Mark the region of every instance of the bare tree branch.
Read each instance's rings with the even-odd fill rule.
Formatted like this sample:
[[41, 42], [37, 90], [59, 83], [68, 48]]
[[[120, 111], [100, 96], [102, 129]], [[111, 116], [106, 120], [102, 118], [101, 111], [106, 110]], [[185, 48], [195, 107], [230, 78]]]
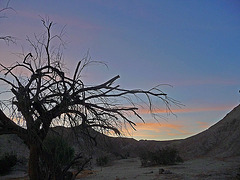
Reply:
[[[130, 116], [135, 116], [144, 122], [144, 120], [139, 112], [139, 106], [133, 99], [139, 99], [145, 103], [149, 109], [150, 114], [155, 118], [153, 112], [154, 108], [153, 99], [156, 100], [166, 108], [167, 112], [171, 112], [171, 105], [182, 105], [177, 101], [168, 97], [166, 93], [162, 92], [158, 85], [148, 90], [136, 89], [125, 89], [115, 84], [120, 77], [119, 75], [113, 77], [101, 84], [88, 86], [82, 81], [82, 74], [84, 69], [93, 62], [89, 55], [78, 62], [73, 74], [73, 77], [69, 77], [64, 71], [62, 60], [58, 50], [51, 48], [54, 44], [53, 39], [58, 39], [61, 45], [62, 42], [61, 35], [52, 35], [51, 30], [53, 23], [49, 21], [41, 20], [46, 31], [41, 37], [35, 35], [35, 40], [33, 41], [28, 38], [27, 40], [33, 48], [33, 51], [26, 54], [23, 58], [22, 62], [18, 62], [9, 67], [7, 67], [0, 63], [0, 73], [5, 77], [0, 77], [0, 81], [10, 86], [13, 97], [6, 105], [9, 104], [8, 108], [11, 113], [11, 118], [9, 118], [3, 113], [3, 109], [0, 108], [0, 134], [8, 133], [16, 134], [23, 139], [28, 145], [30, 149], [30, 159], [33, 164], [38, 159], [31, 159], [32, 156], [40, 156], [35, 153], [41, 151], [43, 141], [47, 135], [50, 127], [56, 124], [64, 126], [65, 125], [73, 127], [81, 125], [84, 128], [91, 128], [101, 132], [111, 131], [118, 135], [121, 135], [121, 128], [123, 124], [129, 124], [135, 131], [136, 125]], [[23, 128], [14, 123], [13, 120], [19, 118], [27, 125]], [[29, 176], [33, 179], [38, 175], [33, 172]], [[17, 72], [26, 72], [25, 76], [17, 74]]]

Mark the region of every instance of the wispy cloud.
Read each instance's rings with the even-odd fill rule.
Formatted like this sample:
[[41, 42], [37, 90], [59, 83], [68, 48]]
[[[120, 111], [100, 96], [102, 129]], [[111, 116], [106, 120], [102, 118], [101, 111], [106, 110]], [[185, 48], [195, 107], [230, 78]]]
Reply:
[[211, 123], [198, 121], [196, 122], [200, 128], [204, 128], [204, 129], [209, 127], [211, 125], [209, 124]]
[[186, 131], [184, 126], [182, 125], [173, 124], [167, 123], [160, 123], [157, 122], [153, 123], [137, 123], [136, 126], [137, 131], [133, 131], [130, 129], [129, 128], [128, 133], [125, 133], [126, 136], [130, 136], [140, 140], [141, 139], [163, 140], [167, 140], [174, 139], [184, 138], [193, 134], [194, 133]]
[[166, 123], [161, 123], [155, 122], [157, 123], [136, 123], [136, 127], [138, 131], [144, 131], [142, 130], [148, 131], [152, 131], [158, 133], [162, 131], [167, 131], [165, 130], [169, 129], [175, 130], [182, 133], [187, 133], [185, 132], [187, 131], [183, 130], [183, 126], [181, 125]]
[[[232, 108], [232, 106], [229, 106], [225, 105], [227, 106], [223, 106], [207, 107], [201, 107], [185, 108], [179, 108], [172, 109], [170, 110], [174, 113], [189, 113], [200, 112], [217, 111], [222, 111], [231, 110]], [[151, 112], [153, 113], [157, 113], [155, 114], [161, 113], [165, 113], [167, 112], [166, 109], [155, 109]], [[149, 109], [139, 109], [138, 113], [141, 114], [148, 114], [150, 113]]]
[[180, 133], [174, 133], [170, 132], [166, 134], [168, 135], [166, 136], [171, 136], [172, 137], [179, 138], [177, 137], [181, 138], [181, 136], [189, 136], [194, 134], [192, 132]]

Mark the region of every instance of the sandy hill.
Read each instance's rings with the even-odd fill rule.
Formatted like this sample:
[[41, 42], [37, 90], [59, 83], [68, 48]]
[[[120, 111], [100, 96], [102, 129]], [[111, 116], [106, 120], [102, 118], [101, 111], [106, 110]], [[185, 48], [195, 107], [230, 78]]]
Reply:
[[191, 158], [201, 156], [206, 156], [227, 157], [240, 155], [240, 150], [239, 152], [240, 146], [240, 105], [237, 106], [221, 120], [206, 130], [196, 135], [182, 140], [175, 143], [176, 146], [180, 151], [184, 158], [185, 157]]

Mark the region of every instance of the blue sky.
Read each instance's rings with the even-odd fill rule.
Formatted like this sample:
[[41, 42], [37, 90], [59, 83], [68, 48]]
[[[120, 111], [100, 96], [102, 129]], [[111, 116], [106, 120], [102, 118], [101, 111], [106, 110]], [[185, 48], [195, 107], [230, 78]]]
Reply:
[[[177, 117], [168, 115], [167, 120], [160, 120], [158, 124], [150, 117], [144, 115], [146, 122], [145, 126], [138, 122], [137, 132], [130, 132], [135, 139], [154, 139], [161, 140], [187, 137], [202, 131], [222, 118], [235, 106], [239, 104], [240, 96], [238, 92], [240, 88], [240, 78], [239, 74], [240, 60], [240, 2], [236, 0], [195, 0], [170, 0], [125, 0], [117, 1], [111, 0], [61, 1], [53, 0], [49, 1], [43, 0], [36, 1], [24, 0], [20, 1], [12, 0], [10, 4], [16, 12], [11, 11], [6, 13], [8, 17], [0, 21], [1, 34], [9, 34], [18, 38], [17, 44], [7, 46], [0, 42], [0, 61], [9, 64], [14, 62], [18, 59], [12, 53], [21, 52], [23, 47], [25, 51], [29, 50], [25, 40], [27, 35], [31, 37], [35, 33], [40, 33], [43, 29], [40, 21], [40, 17], [48, 17], [57, 24], [54, 27], [56, 32], [62, 27], [66, 25], [64, 38], [67, 42], [64, 57], [66, 63], [71, 70], [89, 49], [92, 59], [107, 62], [109, 69], [99, 66], [88, 69], [85, 77], [88, 84], [99, 83], [119, 74], [121, 78], [118, 83], [123, 87], [148, 89], [159, 84], [169, 84], [174, 87], [162, 86], [162, 89], [172, 97], [182, 102], [185, 106], [180, 110], [174, 107]], [[5, 4], [6, 0], [0, 0], [0, 7]]]

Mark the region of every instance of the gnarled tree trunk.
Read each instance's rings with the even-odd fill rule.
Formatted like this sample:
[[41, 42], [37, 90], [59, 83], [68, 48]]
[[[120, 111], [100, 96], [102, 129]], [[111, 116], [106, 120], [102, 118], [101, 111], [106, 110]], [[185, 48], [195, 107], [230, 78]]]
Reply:
[[29, 146], [30, 152], [29, 159], [28, 172], [30, 180], [39, 180], [43, 179], [41, 177], [39, 165], [40, 149], [40, 147], [38, 145], [34, 144], [30, 144]]

